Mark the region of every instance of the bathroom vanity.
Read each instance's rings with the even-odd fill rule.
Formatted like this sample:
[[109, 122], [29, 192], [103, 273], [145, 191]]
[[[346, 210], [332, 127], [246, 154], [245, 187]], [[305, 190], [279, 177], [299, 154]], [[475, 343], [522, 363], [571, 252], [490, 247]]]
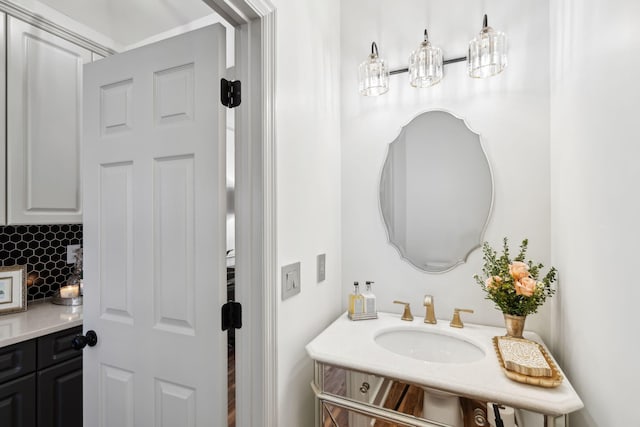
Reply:
[[72, 348], [71, 343], [75, 336], [82, 333], [82, 306], [57, 306], [47, 302], [31, 304], [26, 312], [0, 316], [0, 425], [8, 427], [51, 427], [55, 426], [82, 427], [82, 352]]
[[[314, 361], [315, 373], [312, 387], [316, 396], [317, 426], [363, 427], [368, 426], [495, 426], [492, 402], [503, 406], [504, 416], [507, 420], [514, 408], [526, 411], [528, 421], [531, 417], [539, 421], [527, 422], [527, 426], [566, 426], [566, 415], [584, 406], [566, 377], [558, 387], [545, 388], [515, 382], [507, 378], [500, 367], [492, 342], [493, 336], [504, 336], [505, 329], [467, 323], [463, 329], [450, 328], [448, 320], [440, 320], [436, 325], [426, 324], [418, 316], [412, 321], [402, 321], [399, 314], [379, 313], [379, 319], [363, 321], [350, 321], [345, 313], [306, 346], [307, 352]], [[537, 334], [525, 331], [525, 338], [544, 344]], [[505, 420], [505, 427], [512, 425]]]

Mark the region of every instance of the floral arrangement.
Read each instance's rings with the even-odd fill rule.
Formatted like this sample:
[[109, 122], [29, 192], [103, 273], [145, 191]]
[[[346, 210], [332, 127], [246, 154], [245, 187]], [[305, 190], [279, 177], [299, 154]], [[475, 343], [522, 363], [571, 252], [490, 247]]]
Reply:
[[500, 256], [486, 241], [483, 245], [483, 278], [476, 274], [474, 277], [477, 282], [487, 294], [486, 298], [491, 300], [495, 303], [496, 307], [506, 314], [518, 316], [524, 316], [537, 312], [539, 306], [543, 304], [547, 297], [551, 297], [556, 291], [550, 286], [556, 279], [556, 269], [552, 266], [540, 282], [538, 278], [543, 265], [534, 263], [530, 260], [525, 262], [528, 240], [524, 239], [521, 244], [519, 254], [511, 261], [507, 238], [503, 239], [503, 251]]

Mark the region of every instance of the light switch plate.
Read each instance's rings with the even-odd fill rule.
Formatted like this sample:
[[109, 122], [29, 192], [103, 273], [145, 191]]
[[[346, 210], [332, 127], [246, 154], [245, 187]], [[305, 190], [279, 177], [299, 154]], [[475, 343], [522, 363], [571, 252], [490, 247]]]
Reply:
[[283, 301], [299, 293], [301, 288], [300, 262], [295, 263], [291, 264], [281, 267], [282, 277], [282, 294], [281, 298]]
[[325, 280], [326, 276], [326, 254], [321, 254], [317, 256], [317, 282], [319, 283]]
[[67, 245], [67, 261], [66, 259], [67, 264], [74, 264], [76, 263], [76, 259], [75, 255], [77, 254], [74, 252], [82, 246], [80, 244], [76, 244], [74, 245]]

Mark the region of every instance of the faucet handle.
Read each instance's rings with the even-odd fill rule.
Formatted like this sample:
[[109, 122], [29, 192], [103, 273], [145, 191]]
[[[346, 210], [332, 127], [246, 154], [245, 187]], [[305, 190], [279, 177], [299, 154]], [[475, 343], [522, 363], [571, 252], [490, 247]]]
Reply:
[[396, 304], [403, 304], [404, 306], [404, 310], [402, 315], [401, 320], [409, 321], [413, 321], [413, 316], [410, 309], [410, 303], [394, 300], [393, 303]]
[[454, 312], [453, 317], [450, 323], [450, 327], [463, 328], [464, 326], [460, 316], [460, 312], [474, 313], [474, 311], [470, 309], [466, 309], [454, 308]]
[[434, 300], [433, 296], [429, 295], [425, 295], [424, 299], [423, 304], [426, 308], [424, 323], [436, 324], [437, 320], [435, 316]]

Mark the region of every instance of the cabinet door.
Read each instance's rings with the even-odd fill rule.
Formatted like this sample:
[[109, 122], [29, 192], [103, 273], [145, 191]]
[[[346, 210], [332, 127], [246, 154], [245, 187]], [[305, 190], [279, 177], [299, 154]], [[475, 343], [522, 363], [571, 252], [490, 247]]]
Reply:
[[[6, 223], [6, 138], [6, 102], [6, 84], [0, 84], [0, 225], [5, 225]], [[6, 82], [6, 65], [5, 14], [0, 12], [0, 82]]]
[[82, 427], [82, 357], [78, 357], [37, 372], [37, 394], [38, 427]]
[[7, 223], [16, 224], [78, 223], [82, 222], [80, 169], [81, 153], [81, 133], [82, 65], [91, 61], [91, 52], [60, 38], [9, 16], [7, 22], [7, 122], [12, 125], [7, 127]]
[[35, 374], [31, 374], [12, 381], [0, 384], [0, 424], [3, 427], [36, 427], [35, 404], [36, 399], [35, 384]]

